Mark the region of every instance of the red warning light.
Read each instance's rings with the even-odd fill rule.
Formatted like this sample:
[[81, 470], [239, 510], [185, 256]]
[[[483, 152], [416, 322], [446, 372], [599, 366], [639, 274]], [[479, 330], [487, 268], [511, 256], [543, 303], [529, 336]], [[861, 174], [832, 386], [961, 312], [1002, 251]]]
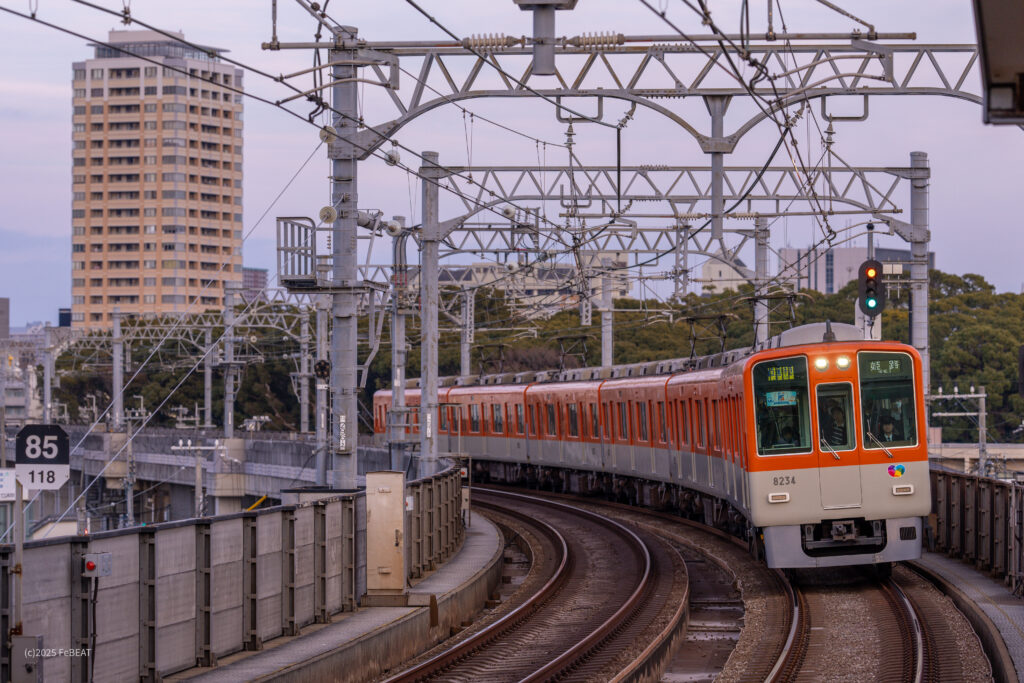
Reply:
[[90, 560], [86, 562], [85, 567], [87, 571], [92, 571], [96, 569], [96, 563]]

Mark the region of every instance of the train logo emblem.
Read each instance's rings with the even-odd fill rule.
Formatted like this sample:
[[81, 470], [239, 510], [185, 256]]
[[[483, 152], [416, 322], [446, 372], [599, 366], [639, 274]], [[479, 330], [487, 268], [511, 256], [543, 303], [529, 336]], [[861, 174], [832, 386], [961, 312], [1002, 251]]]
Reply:
[[888, 468], [888, 473], [890, 477], [898, 478], [903, 476], [906, 470], [905, 466], [901, 464], [891, 465]]

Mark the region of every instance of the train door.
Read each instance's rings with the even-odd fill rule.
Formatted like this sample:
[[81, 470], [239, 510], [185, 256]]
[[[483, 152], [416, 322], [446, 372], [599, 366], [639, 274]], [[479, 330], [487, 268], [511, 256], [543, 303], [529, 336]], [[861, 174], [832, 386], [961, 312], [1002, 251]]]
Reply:
[[854, 427], [854, 413], [852, 409], [852, 384], [844, 382], [839, 383], [820, 384], [816, 387], [818, 416], [818, 456], [820, 488], [822, 504], [825, 509], [835, 509], [861, 507], [862, 501], [859, 452], [856, 448], [856, 431]]

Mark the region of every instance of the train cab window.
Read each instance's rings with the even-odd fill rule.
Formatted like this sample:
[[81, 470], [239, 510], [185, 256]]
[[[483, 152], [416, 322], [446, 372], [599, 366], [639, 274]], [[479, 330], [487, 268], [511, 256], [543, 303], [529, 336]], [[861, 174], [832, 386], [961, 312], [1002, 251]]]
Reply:
[[568, 435], [575, 438], [579, 436], [579, 421], [578, 408], [576, 403], [570, 403], [567, 405], [568, 421]]
[[659, 441], [662, 443], [668, 443], [668, 433], [666, 417], [666, 410], [664, 402], [659, 401], [657, 404], [658, 408], [659, 432]]
[[524, 423], [524, 413], [522, 404], [516, 404], [516, 428], [518, 434], [525, 434]]
[[618, 435], [619, 440], [628, 440], [628, 423], [627, 408], [624, 402], [617, 403], [618, 413]]
[[504, 421], [503, 417], [504, 407], [502, 404], [492, 405], [492, 423], [494, 432], [498, 434], [504, 434]]
[[590, 403], [591, 431], [591, 437], [595, 439], [600, 439], [600, 422], [597, 404], [593, 403]]
[[756, 441], [759, 455], [774, 455], [811, 452], [807, 358], [799, 356], [759, 362], [752, 369], [755, 407]]
[[551, 403], [546, 404], [547, 424], [547, 434], [551, 436], [557, 436], [557, 431], [556, 426], [557, 422], [555, 409], [555, 405]]
[[638, 440], [648, 442], [648, 419], [647, 402], [641, 402], [637, 404], [638, 434]]
[[478, 433], [481, 431], [480, 418], [480, 406], [477, 404], [472, 404], [469, 406], [470, 414], [470, 432], [474, 433]]
[[917, 445], [916, 424], [916, 411], [913, 364], [909, 354], [897, 352], [860, 352], [858, 356], [862, 416], [864, 433], [864, 448], [869, 449], [889, 448], [891, 443], [895, 447]]
[[819, 441], [822, 452], [835, 452], [849, 450], [855, 447], [855, 439], [852, 415], [852, 385], [848, 383], [829, 383], [816, 386], [818, 413]]

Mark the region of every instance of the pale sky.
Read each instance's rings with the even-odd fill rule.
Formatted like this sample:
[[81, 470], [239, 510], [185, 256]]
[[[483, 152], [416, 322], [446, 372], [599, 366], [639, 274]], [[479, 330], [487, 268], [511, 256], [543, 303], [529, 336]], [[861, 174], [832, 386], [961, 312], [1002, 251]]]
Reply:
[[[92, 57], [88, 41], [0, 12], [0, 295], [11, 298], [11, 325], [38, 320], [56, 321], [58, 307], [70, 306], [71, 116], [72, 63]], [[954, 273], [980, 272], [1001, 291], [1021, 292], [1024, 281], [1020, 268], [1020, 160], [1024, 155], [1024, 133], [1019, 128], [983, 126], [980, 105], [948, 97], [873, 97], [867, 122], [837, 124], [835, 149], [849, 164], [869, 166], [908, 166], [910, 151], [928, 152], [932, 170], [930, 220], [937, 268]], [[244, 264], [274, 270], [274, 216], [316, 215], [328, 197], [326, 152], [322, 148], [261, 223], [256, 222], [318, 144], [316, 129], [269, 106], [246, 99], [244, 121], [244, 228], [252, 233], [244, 245]], [[270, 39], [270, 1], [239, 0], [154, 2], [136, 0], [130, 4], [134, 17], [166, 29], [183, 31], [189, 41], [228, 49], [230, 57], [271, 73], [290, 73], [312, 65], [310, 51], [263, 52], [259, 44]], [[470, 129], [461, 112], [447, 105], [426, 114], [399, 131], [396, 139], [413, 150], [437, 150], [444, 164], [465, 165], [469, 156], [467, 133], [472, 135], [472, 164], [537, 163], [537, 144], [476, 120]], [[973, 43], [973, 20], [968, 0], [891, 0], [843, 3], [882, 32], [918, 32], [918, 43]], [[448, 39], [403, 0], [354, 3], [334, 0], [327, 9], [338, 22], [358, 27], [360, 36], [372, 41]], [[708, 165], [709, 161], [687, 133], [642, 108], [624, 133], [623, 163]], [[574, 11], [557, 13], [557, 35], [613, 31], [629, 34], [672, 34], [672, 30], [636, 0], [581, 0]], [[518, 35], [532, 32], [532, 18], [508, 0], [423, 0], [420, 4], [457, 35], [500, 33]], [[419, 181], [375, 159], [360, 165], [360, 207], [419, 219]], [[565, 128], [543, 100], [464, 100], [465, 108], [548, 142], [564, 143]], [[72, 2], [0, 0], [0, 6], [23, 12], [37, 4], [37, 18], [104, 41], [110, 29], [125, 29], [117, 18]], [[858, 25], [811, 0], [781, 1], [789, 31], [849, 32]], [[577, 150], [585, 163], [614, 164], [614, 138], [608, 130], [585, 124], [576, 126]], [[774, 125], [762, 123], [745, 137], [725, 164], [761, 165], [777, 139]], [[314, 22], [290, 0], [279, 0], [279, 36], [282, 41], [310, 41]], [[808, 220], [792, 218], [773, 225], [771, 246], [806, 247], [814, 235]], [[396, 117], [384, 94], [371, 86], [365, 88], [364, 118], [371, 126]], [[651, 0], [686, 32], [702, 33], [699, 20], [680, 0]], [[279, 84], [247, 72], [245, 90], [276, 100], [289, 93]], [[696, 100], [671, 104], [702, 132], [709, 133], [706, 109]], [[710, 3], [725, 31], [736, 32], [736, 1]], [[735, 103], [725, 121], [728, 133], [746, 121], [745, 104]], [[764, 3], [752, 3], [751, 26], [755, 34], [765, 30]], [[622, 102], [606, 102], [606, 120], [617, 121], [627, 108]], [[814, 158], [821, 149], [816, 133], [800, 138]], [[456, 215], [453, 200], [442, 197], [442, 219]], [[565, 153], [550, 147], [547, 162], [565, 164]], [[119, 12], [128, 1], [97, 0], [98, 4]], [[905, 248], [899, 237], [882, 237], [881, 246]], [[416, 81], [403, 73], [400, 89], [412, 89]], [[403, 151], [402, 161], [415, 168], [419, 160]], [[571, 105], [590, 112], [594, 104], [576, 100]], [[417, 74], [418, 61], [406, 67]]]

